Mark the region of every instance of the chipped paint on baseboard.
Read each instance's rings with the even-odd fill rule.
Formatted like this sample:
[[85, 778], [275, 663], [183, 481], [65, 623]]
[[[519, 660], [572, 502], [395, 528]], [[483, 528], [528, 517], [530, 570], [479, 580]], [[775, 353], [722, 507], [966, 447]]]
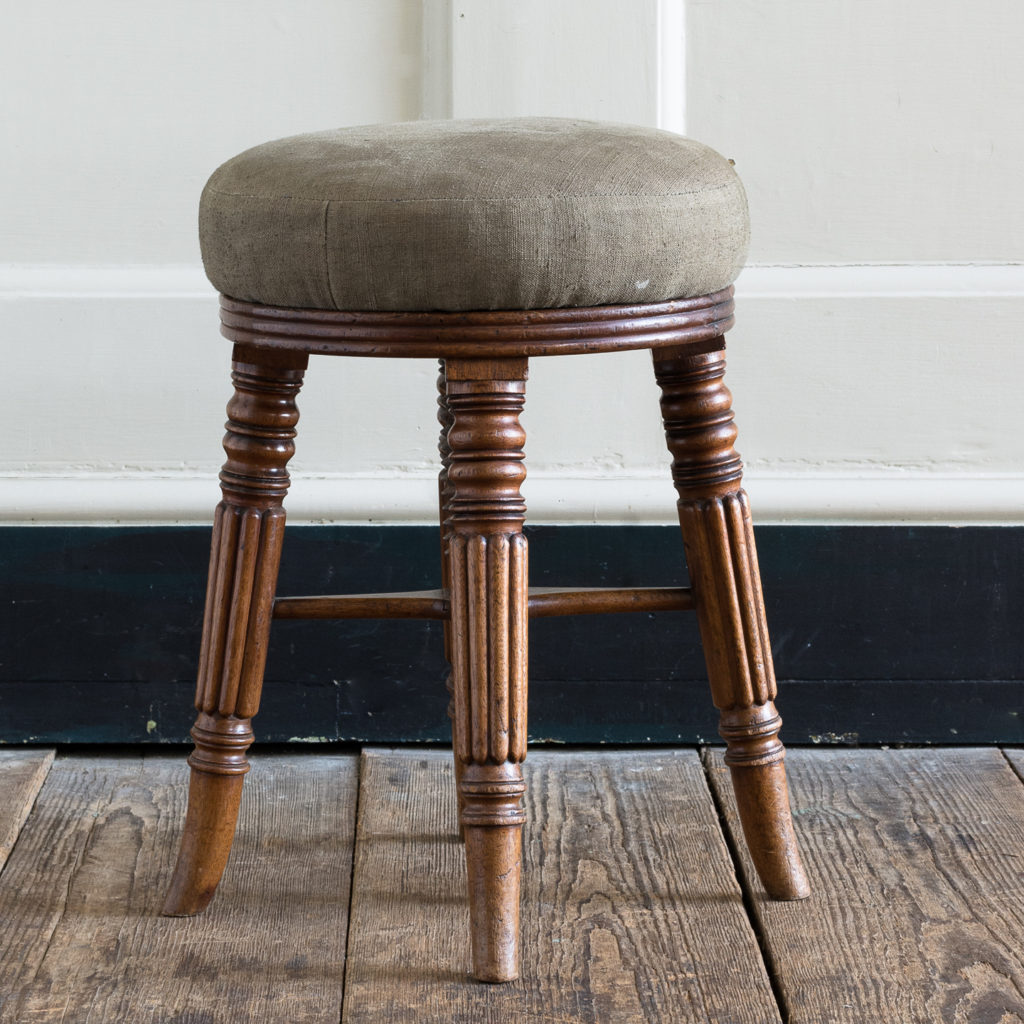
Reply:
[[859, 734], [856, 732], [851, 732], [838, 734], [833, 732], [818, 734], [811, 734], [807, 737], [811, 743], [815, 745], [834, 745], [855, 746], [859, 744]]

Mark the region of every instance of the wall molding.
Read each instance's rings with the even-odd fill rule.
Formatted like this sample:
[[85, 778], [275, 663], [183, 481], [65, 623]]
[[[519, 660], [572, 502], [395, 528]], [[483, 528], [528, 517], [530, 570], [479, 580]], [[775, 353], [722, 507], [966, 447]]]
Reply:
[[657, 0], [657, 82], [656, 115], [658, 128], [686, 135], [686, 23], [685, 0]]
[[199, 264], [144, 265], [0, 264], [0, 300], [97, 299], [140, 298], [177, 299], [216, 298], [216, 293]]
[[453, 103], [452, 82], [453, 78], [452, 57], [452, 0], [422, 0], [421, 59], [421, 114], [424, 119], [447, 119], [452, 117]]
[[[813, 297], [862, 298], [891, 296], [909, 298], [1024, 297], [1024, 264], [918, 264], [752, 265], [744, 269], [737, 283], [737, 296], [744, 298], [790, 298]], [[199, 265], [134, 265], [108, 266], [41, 264], [30, 265], [0, 264], [0, 300], [74, 298], [147, 298], [191, 299], [213, 297], [215, 293]]]
[[736, 285], [737, 295], [742, 298], [779, 298], [832, 297], [848, 299], [881, 297], [910, 298], [1024, 297], [1024, 264], [923, 264], [784, 265], [750, 265], [743, 271]]
[[[861, 471], [747, 474], [746, 482], [758, 524], [885, 525], [889, 524], [1024, 525], [1024, 476]], [[64, 476], [23, 474], [0, 477], [0, 522], [9, 525], [165, 525], [209, 523], [218, 497], [215, 471], [203, 476], [191, 473], [71, 474]], [[613, 477], [570, 477], [532, 473], [524, 486], [531, 524], [667, 525], [675, 521], [674, 496], [667, 467], [664, 474], [617, 474]], [[296, 473], [287, 504], [291, 524], [432, 524], [436, 515], [436, 478], [432, 472], [388, 475], [306, 476]]]

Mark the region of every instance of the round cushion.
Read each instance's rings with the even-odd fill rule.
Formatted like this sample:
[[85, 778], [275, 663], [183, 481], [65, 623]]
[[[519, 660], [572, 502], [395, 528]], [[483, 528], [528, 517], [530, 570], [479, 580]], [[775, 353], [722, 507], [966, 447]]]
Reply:
[[645, 303], [710, 294], [729, 285], [739, 273], [748, 246], [748, 215], [743, 187], [729, 162], [709, 147], [669, 132], [628, 125], [546, 118], [496, 120], [426, 121], [349, 128], [290, 137], [252, 148], [215, 170], [202, 194], [199, 237], [207, 276], [220, 293], [268, 305], [319, 309], [402, 311], [512, 310]]

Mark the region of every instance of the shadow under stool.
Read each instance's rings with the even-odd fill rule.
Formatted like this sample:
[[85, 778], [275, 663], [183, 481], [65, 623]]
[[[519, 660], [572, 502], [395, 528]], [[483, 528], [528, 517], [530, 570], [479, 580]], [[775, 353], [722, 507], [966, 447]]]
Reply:
[[[724, 334], [733, 324], [732, 284], [747, 254], [748, 222], [744, 191], [729, 162], [699, 143], [659, 130], [556, 118], [412, 123], [352, 128], [281, 139], [244, 152], [215, 171], [201, 197], [200, 236], [206, 272], [221, 295], [221, 331], [235, 344], [220, 503], [216, 510], [200, 660], [187, 821], [164, 913], [189, 916], [206, 908], [226, 866], [234, 832], [272, 618], [433, 618], [445, 621], [458, 796], [468, 872], [473, 975], [497, 983], [516, 978], [524, 758], [527, 750], [527, 634], [531, 616], [694, 608], [746, 840], [767, 893], [780, 900], [809, 895], [791, 823], [772, 667], [754, 541], [724, 369]], [[275, 597], [300, 388], [310, 355], [440, 359], [442, 590], [422, 594]], [[691, 589], [530, 590], [522, 497], [525, 434], [520, 424], [529, 358], [638, 349], [651, 349], [678, 503]]]

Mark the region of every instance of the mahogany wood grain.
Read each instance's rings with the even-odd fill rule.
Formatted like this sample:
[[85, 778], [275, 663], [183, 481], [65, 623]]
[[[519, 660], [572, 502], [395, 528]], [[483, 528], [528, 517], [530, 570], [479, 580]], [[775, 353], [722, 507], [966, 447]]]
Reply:
[[527, 543], [521, 531], [526, 508], [519, 488], [526, 474], [523, 467], [525, 434], [518, 420], [525, 400], [526, 360], [447, 360], [446, 365], [446, 397], [452, 420], [447, 436], [450, 452], [448, 471], [449, 494], [445, 517], [451, 608], [451, 638], [455, 755], [463, 765], [459, 787], [468, 879], [474, 977], [485, 982], [509, 981], [518, 976], [518, 935], [523, 783], [520, 765], [526, 754], [527, 595]]
[[690, 610], [694, 607], [691, 590], [687, 588], [582, 588], [568, 589], [552, 587], [530, 587], [529, 592], [529, 618], [592, 614], [651, 613], [656, 612]]
[[223, 499], [216, 510], [196, 696], [197, 719], [191, 734], [197, 746], [189, 759], [191, 774], [188, 813], [178, 861], [163, 911], [179, 917], [198, 913], [208, 905], [224, 871], [231, 848], [244, 776], [249, 769], [246, 752], [253, 740], [251, 720], [258, 710], [285, 522], [283, 503], [289, 484], [287, 464], [293, 454], [298, 412], [296, 401], [308, 357], [287, 351], [266, 353], [236, 346], [233, 363], [234, 397], [229, 401], [224, 448], [228, 456], [220, 475]]
[[450, 614], [449, 602], [444, 590], [427, 590], [411, 592], [395, 592], [372, 594], [331, 595], [276, 598], [273, 615], [277, 619], [420, 619], [447, 620]]
[[437, 382], [437, 419], [440, 429], [438, 439], [438, 451], [440, 462], [438, 478], [438, 500], [440, 559], [442, 589], [445, 608], [443, 628], [444, 657], [448, 667], [445, 684], [449, 697], [447, 713], [452, 725], [452, 744], [456, 805], [458, 812], [458, 837], [464, 840], [464, 831], [461, 822], [464, 803], [461, 788], [464, 766], [457, 752], [454, 733], [455, 715], [454, 685], [452, 670], [452, 633], [448, 597], [450, 589], [450, 541], [451, 531], [447, 521], [447, 508], [453, 493], [448, 474], [451, 460], [451, 450], [448, 439], [448, 434], [454, 420], [448, 404], [445, 361], [440, 358]]
[[[164, 912], [187, 915], [201, 910], [212, 896], [228, 858], [259, 698], [271, 618], [431, 618], [444, 624], [460, 822], [465, 841], [474, 975], [484, 981], [512, 981], [518, 974], [518, 927], [527, 707], [527, 627], [530, 616], [696, 609], [747, 840], [767, 891], [784, 900], [808, 895], [790, 820], [774, 684], [754, 543], [724, 372], [723, 334], [733, 323], [732, 288], [711, 295], [646, 305], [569, 309], [450, 313], [388, 313], [282, 309], [221, 297], [222, 333], [235, 341], [235, 393], [230, 406], [221, 505], [217, 509], [199, 674], [189, 810], [181, 853]], [[295, 400], [309, 354], [441, 358], [438, 386], [442, 587], [439, 591], [284, 598], [274, 597], [297, 412]], [[652, 348], [693, 588], [529, 588], [522, 493], [525, 435], [519, 420], [524, 404], [528, 357]]]
[[698, 354], [687, 348], [657, 350], [653, 355], [668, 446], [673, 458], [673, 478], [679, 497], [678, 510], [714, 703], [720, 711], [720, 732], [728, 744], [726, 760], [731, 769], [746, 840], [764, 886], [775, 899], [805, 899], [809, 892], [792, 826], [784, 764], [785, 749], [778, 738], [781, 721], [773, 703], [776, 690], [749, 507], [741, 485], [742, 463], [734, 445], [736, 435], [730, 393], [724, 383], [725, 347]]
[[[449, 593], [443, 590], [276, 598], [273, 617], [283, 619], [430, 619], [447, 621], [450, 617]], [[528, 591], [528, 613], [530, 618], [591, 614], [649, 613], [667, 611], [690, 610], [694, 607], [690, 588], [588, 588], [530, 587]]]
[[221, 334], [237, 343], [318, 354], [416, 358], [498, 358], [561, 355], [676, 346], [685, 343], [713, 343], [733, 325], [733, 288], [702, 297], [642, 305], [583, 308], [442, 313], [345, 312], [273, 307], [221, 297]]

